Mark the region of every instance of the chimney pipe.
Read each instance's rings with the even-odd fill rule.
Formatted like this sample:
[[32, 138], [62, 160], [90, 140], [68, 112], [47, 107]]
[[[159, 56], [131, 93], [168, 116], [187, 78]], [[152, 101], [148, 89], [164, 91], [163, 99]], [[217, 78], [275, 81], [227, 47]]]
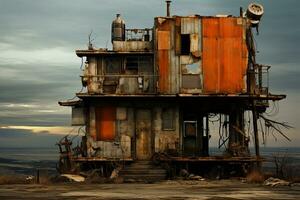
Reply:
[[170, 17], [170, 6], [171, 0], [166, 0], [167, 6], [167, 17]]

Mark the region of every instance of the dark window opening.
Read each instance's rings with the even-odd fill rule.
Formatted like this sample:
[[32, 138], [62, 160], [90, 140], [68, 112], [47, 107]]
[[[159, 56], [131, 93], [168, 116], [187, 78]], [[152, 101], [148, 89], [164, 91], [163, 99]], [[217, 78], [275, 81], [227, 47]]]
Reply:
[[190, 53], [190, 34], [182, 34], [181, 37], [181, 55], [189, 55]]
[[105, 60], [106, 64], [106, 73], [109, 74], [118, 74], [120, 73], [121, 65], [121, 59], [119, 58], [114, 57], [110, 57]]
[[167, 108], [168, 109], [163, 109], [162, 112], [162, 129], [165, 130], [175, 130], [175, 125], [174, 120], [175, 116], [174, 116], [175, 114], [173, 109]]
[[126, 62], [126, 70], [130, 70], [138, 72], [138, 65], [139, 67], [138, 57], [127, 57]]

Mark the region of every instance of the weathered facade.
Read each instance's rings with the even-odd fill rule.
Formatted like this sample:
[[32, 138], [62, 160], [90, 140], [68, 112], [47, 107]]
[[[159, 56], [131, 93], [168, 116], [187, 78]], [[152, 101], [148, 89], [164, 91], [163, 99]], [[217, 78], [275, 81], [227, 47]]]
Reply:
[[[124, 21], [118, 15], [112, 26], [112, 50], [102, 49], [96, 49], [90, 44], [88, 50], [75, 50], [78, 57], [85, 58], [85, 65], [82, 76], [82, 84], [87, 90], [76, 94], [80, 101], [59, 102], [64, 106], [72, 106], [72, 124], [76, 126], [84, 126], [87, 133], [83, 136], [80, 151], [72, 160], [81, 163], [96, 162], [103, 163], [115, 160], [133, 162], [139, 160], [158, 160], [162, 162], [167, 160], [170, 165], [181, 163], [196, 163], [213, 161], [220, 162], [253, 162], [260, 161], [257, 122], [257, 117], [267, 109], [269, 100], [282, 100], [286, 95], [274, 95], [269, 92], [266, 83], [263, 79], [263, 74], [270, 68], [256, 63], [252, 29], [256, 25], [253, 19], [242, 14], [238, 17], [228, 16], [177, 16], [155, 17], [153, 28], [139, 29], [126, 29]], [[227, 134], [221, 145], [226, 145], [226, 156], [217, 158], [209, 155], [210, 124], [208, 120], [216, 115], [220, 116], [219, 123]], [[250, 135], [245, 128], [244, 113], [250, 110], [253, 114], [253, 122], [256, 151], [256, 156], [251, 156], [249, 152], [249, 145]]]

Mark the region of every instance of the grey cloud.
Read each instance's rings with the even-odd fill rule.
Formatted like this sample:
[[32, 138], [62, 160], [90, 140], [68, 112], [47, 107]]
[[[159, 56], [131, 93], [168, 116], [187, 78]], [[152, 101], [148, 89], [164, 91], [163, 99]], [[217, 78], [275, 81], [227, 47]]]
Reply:
[[[53, 0], [49, 1], [33, 0], [0, 0], [0, 22], [1, 26], [0, 33], [0, 48], [2, 53], [0, 57], [0, 104], [0, 125], [47, 125], [52, 126], [69, 124], [70, 118], [65, 110], [58, 113], [38, 113], [44, 106], [48, 109], [60, 110], [56, 102], [73, 97], [75, 92], [81, 90], [80, 79], [80, 61], [74, 53], [74, 49], [86, 47], [88, 33], [93, 30], [94, 43], [95, 47], [110, 47], [110, 24], [116, 13], [121, 13], [125, 19], [127, 27], [153, 27], [153, 17], [165, 15], [165, 0], [148, 1], [144, 0], [84, 0], [71, 0], [65, 1]], [[259, 49], [258, 62], [272, 65], [270, 72], [270, 86], [273, 91], [285, 92], [287, 87], [290, 93], [298, 93], [300, 86], [298, 79], [300, 71], [297, 67], [300, 63], [299, 50], [298, 46], [300, 42], [299, 9], [300, 1], [296, 0], [283, 1], [279, 0], [260, 0], [265, 7], [265, 12], [260, 29], [260, 35], [256, 37]], [[245, 7], [253, 0], [244, 0], [240, 1], [232, 0], [221, 1], [217, 0], [174, 0], [171, 7], [172, 15], [183, 15], [198, 14], [202, 15], [229, 14], [239, 15], [239, 6]], [[64, 57], [58, 55], [51, 60], [43, 59], [41, 63], [38, 53], [34, 58], [35, 53], [54, 48], [60, 48], [73, 54], [69, 61], [58, 61]], [[9, 64], [4, 62], [5, 58], [1, 57], [8, 50], [15, 52], [29, 52], [33, 58], [30, 62], [22, 60], [20, 55], [14, 55], [13, 60], [18, 62]], [[1, 103], [19, 103], [36, 104], [40, 107], [30, 109], [18, 107], [13, 108], [1, 107]], [[24, 131], [16, 130], [21, 135]], [[0, 142], [4, 143], [1, 136]]]

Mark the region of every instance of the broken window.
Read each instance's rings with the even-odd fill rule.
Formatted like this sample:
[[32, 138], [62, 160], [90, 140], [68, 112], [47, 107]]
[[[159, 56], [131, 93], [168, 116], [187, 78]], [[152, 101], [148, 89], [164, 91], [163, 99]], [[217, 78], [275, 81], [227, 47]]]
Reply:
[[106, 57], [105, 64], [106, 65], [105, 72], [108, 74], [118, 74], [120, 73], [121, 65], [121, 59], [116, 57], [108, 57], [107, 59]]
[[128, 70], [138, 72], [138, 65], [139, 67], [138, 57], [127, 57], [126, 60], [126, 70]]
[[148, 56], [142, 56], [140, 57], [139, 58], [139, 73], [153, 73], [153, 63], [152, 59], [153, 61], [152, 57]]
[[96, 127], [97, 137], [97, 141], [112, 141], [115, 139], [116, 133], [116, 129], [115, 125], [116, 119], [116, 108], [111, 106], [107, 106], [109, 107], [100, 107], [96, 108]]
[[190, 38], [190, 34], [181, 34], [181, 55], [189, 55], [190, 53], [190, 45], [191, 41]]
[[173, 109], [169, 108], [166, 108], [162, 110], [162, 129], [165, 130], [175, 130], [175, 122], [174, 124], [175, 118], [175, 113]]

